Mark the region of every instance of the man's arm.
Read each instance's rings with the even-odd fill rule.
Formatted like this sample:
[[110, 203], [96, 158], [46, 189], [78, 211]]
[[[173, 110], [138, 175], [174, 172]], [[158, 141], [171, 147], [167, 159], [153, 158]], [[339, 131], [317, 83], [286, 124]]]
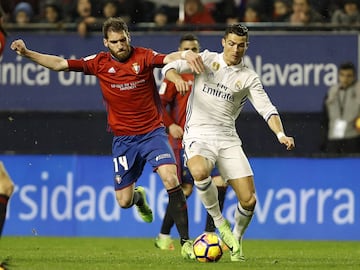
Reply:
[[179, 73], [173, 68], [169, 68], [171, 69], [166, 70], [165, 75], [166, 79], [167, 79], [173, 83], [174, 83], [175, 86], [177, 91], [182, 95], [183, 95], [188, 91], [191, 89], [191, 88], [187, 81], [183, 80], [183, 79]]
[[28, 58], [34, 62], [39, 64], [45, 67], [55, 71], [63, 71], [68, 69], [68, 64], [67, 60], [61, 57], [56, 56], [52, 55], [44, 54], [34, 51], [27, 49], [27, 48], [23, 40], [19, 39], [21, 40], [15, 40], [10, 46], [12, 50], [14, 50], [17, 54], [25, 57]]
[[197, 53], [194, 53], [194, 52], [190, 50], [185, 50], [187, 51], [180, 51], [171, 53], [167, 55], [164, 59], [164, 64], [167, 64], [176, 60], [186, 60], [190, 67], [192, 72], [194, 72], [198, 74], [202, 73], [205, 69], [201, 56]]
[[287, 150], [291, 150], [296, 147], [295, 146], [294, 139], [285, 135], [283, 127], [282, 122], [279, 115], [275, 114], [271, 115], [267, 122], [272, 131], [275, 133], [280, 143], [286, 145]]

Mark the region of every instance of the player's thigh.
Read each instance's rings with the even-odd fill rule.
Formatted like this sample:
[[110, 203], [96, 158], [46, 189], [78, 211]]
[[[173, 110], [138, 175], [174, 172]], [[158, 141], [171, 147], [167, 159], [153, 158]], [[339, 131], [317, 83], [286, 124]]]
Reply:
[[198, 138], [194, 139], [190, 138], [185, 140], [184, 141], [185, 157], [186, 165], [189, 169], [195, 181], [202, 180], [210, 175], [215, 163], [216, 159], [217, 151], [215, 146], [210, 143], [212, 142], [202, 140]]
[[220, 151], [219, 156], [217, 162], [217, 166], [225, 182], [232, 179], [238, 179], [254, 175], [249, 162], [240, 145], [231, 145], [228, 147], [224, 148]]
[[132, 183], [132, 184], [121, 189], [119, 189], [115, 191], [116, 199], [119, 205], [123, 208], [127, 208], [132, 206], [133, 199], [134, 193], [135, 183]]

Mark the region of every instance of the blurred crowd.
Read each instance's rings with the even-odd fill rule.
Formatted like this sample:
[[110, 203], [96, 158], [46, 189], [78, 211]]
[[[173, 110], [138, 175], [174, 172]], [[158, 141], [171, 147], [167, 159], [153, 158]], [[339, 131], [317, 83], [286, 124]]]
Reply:
[[193, 24], [210, 25], [218, 23], [227, 23], [242, 22], [246, 23], [269, 22], [280, 22], [295, 25], [304, 25], [314, 23], [331, 23], [339, 25], [360, 25], [359, 0], [174, 0], [170, 1], [166, 0], [70, 0], [0, 0], [1, 5], [5, 13], [4, 22], [22, 25], [30, 23], [48, 23], [53, 24], [76, 23], [79, 34], [84, 35], [93, 28], [100, 25], [104, 19], [114, 16], [121, 16], [129, 25], [145, 23], [159, 28], [171, 25], [180, 25]]

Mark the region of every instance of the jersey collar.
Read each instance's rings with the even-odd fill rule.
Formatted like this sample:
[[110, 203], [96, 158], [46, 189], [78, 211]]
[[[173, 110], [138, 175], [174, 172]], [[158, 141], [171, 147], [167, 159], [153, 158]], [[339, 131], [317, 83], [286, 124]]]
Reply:
[[220, 64], [220, 68], [226, 68], [231, 69], [235, 71], [239, 71], [240, 70], [244, 67], [243, 60], [238, 64], [237, 65], [229, 66], [225, 63], [223, 56], [224, 53], [220, 53], [218, 56], [218, 60]]

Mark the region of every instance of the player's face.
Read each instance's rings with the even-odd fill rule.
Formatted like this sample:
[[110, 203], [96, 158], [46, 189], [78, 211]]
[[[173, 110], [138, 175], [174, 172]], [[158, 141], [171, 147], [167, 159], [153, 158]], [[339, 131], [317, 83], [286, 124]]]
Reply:
[[222, 44], [224, 48], [224, 60], [226, 64], [230, 66], [239, 64], [246, 51], [248, 44], [247, 37], [245, 36], [239, 36], [235, 34], [231, 33], [226, 36], [228, 37], [222, 39]]
[[131, 50], [130, 42], [130, 38], [129, 37], [125, 31], [117, 32], [109, 31], [108, 34], [108, 38], [104, 39], [104, 43], [105, 47], [107, 47], [113, 56], [117, 58], [119, 61], [123, 61], [127, 59], [129, 57]]
[[200, 47], [198, 41], [194, 40], [185, 40], [181, 42], [179, 49], [179, 51], [191, 50], [196, 53], [199, 53], [200, 49]]
[[340, 87], [345, 89], [352, 85], [354, 83], [355, 79], [355, 75], [352, 69], [344, 69], [339, 71], [339, 81]]

